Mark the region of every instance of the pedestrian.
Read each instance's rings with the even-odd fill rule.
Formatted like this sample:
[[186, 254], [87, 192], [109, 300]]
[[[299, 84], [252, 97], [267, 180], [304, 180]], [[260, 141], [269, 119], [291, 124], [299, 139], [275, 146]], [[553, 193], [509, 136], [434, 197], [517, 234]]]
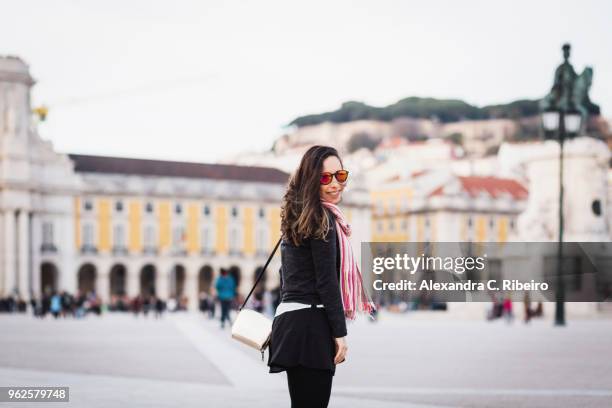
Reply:
[[143, 296], [139, 294], [133, 298], [130, 306], [134, 317], [138, 317], [139, 313], [141, 312], [143, 303], [142, 297]]
[[543, 305], [541, 301], [540, 300], [537, 304], [537, 306], [534, 312], [534, 316], [538, 317], [542, 317], [543, 315]]
[[160, 319], [163, 315], [164, 310], [166, 306], [164, 302], [161, 298], [157, 297], [155, 297], [153, 302], [155, 306], [155, 317]]
[[74, 315], [78, 318], [81, 318], [85, 316], [87, 311], [85, 305], [87, 301], [85, 294], [79, 291], [78, 293], [77, 291], [76, 304], [76, 315]]
[[497, 295], [498, 294], [492, 293], [490, 294], [491, 300], [491, 308], [487, 311], [487, 315], [486, 316], [487, 320], [493, 320], [499, 317], [501, 317], [502, 313], [502, 303], [499, 299]]
[[37, 306], [37, 302], [35, 298], [33, 296], [30, 300], [30, 304], [32, 312], [33, 317], [38, 317], [39, 315]]
[[523, 303], [524, 303], [524, 321], [527, 325], [531, 319], [533, 315], [533, 311], [531, 308], [531, 303], [529, 291], [525, 291]]
[[228, 273], [227, 269], [223, 268], [221, 270], [221, 276], [218, 277], [216, 281], [215, 286], [221, 305], [221, 316], [220, 320], [222, 330], [225, 326], [225, 320], [229, 321], [231, 326], [231, 322], [229, 314], [232, 303], [236, 295], [236, 285], [234, 279]]
[[338, 153], [334, 148], [325, 146], [313, 146], [305, 153], [297, 170], [291, 178], [284, 196], [281, 213], [281, 302], [276, 311], [272, 326], [268, 364], [270, 373], [286, 372], [292, 408], [311, 408], [328, 407], [336, 365], [345, 361], [348, 348], [346, 340], [347, 333], [346, 318], [354, 319], [358, 311], [370, 314], [374, 311], [374, 305], [368, 298], [364, 290], [361, 275], [348, 240], [351, 230], [338, 206], [348, 178], [348, 171], [344, 169]]
[[503, 316], [504, 314], [507, 323], [511, 323], [513, 319], [512, 301], [511, 298], [510, 294], [507, 294], [504, 299], [502, 307], [503, 311]]
[[152, 301], [151, 297], [155, 295], [144, 296], [143, 305], [142, 303], [143, 313], [144, 317], [147, 317], [149, 311], [151, 307], [152, 309]]
[[51, 298], [50, 305], [50, 310], [53, 316], [57, 319], [62, 311], [62, 302], [61, 297], [58, 293], [54, 293]]
[[47, 292], [47, 293], [43, 295], [42, 304], [42, 317], [44, 318], [49, 311], [50, 313], [51, 307], [51, 299], [50, 292]]

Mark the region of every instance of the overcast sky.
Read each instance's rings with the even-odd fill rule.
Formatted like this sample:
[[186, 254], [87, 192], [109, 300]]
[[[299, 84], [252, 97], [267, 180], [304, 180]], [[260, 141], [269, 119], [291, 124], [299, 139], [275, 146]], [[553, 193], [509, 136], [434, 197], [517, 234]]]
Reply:
[[601, 105], [605, 117], [612, 117], [612, 1], [408, 1], [332, 1], [138, 0], [80, 1], [76, 0], [0, 1], [0, 54], [18, 55], [28, 63], [37, 82], [33, 92], [33, 103], [50, 105], [49, 119], [39, 127], [42, 137], [51, 140], [58, 151], [80, 153], [200, 161], [210, 161], [245, 150], [267, 150], [286, 124], [297, 116], [336, 109], [343, 101], [358, 100], [374, 105], [386, 105], [408, 96], [457, 98], [479, 105], [507, 102], [521, 98], [538, 98], [549, 92], [555, 67], [562, 61], [560, 46], [567, 40], [573, 45], [572, 62], [579, 73], [587, 64], [595, 68], [591, 99]]

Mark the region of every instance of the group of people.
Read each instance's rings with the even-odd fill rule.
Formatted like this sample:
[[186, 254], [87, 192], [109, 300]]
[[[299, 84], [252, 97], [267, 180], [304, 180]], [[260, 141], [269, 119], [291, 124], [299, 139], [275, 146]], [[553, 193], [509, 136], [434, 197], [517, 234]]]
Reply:
[[187, 310], [188, 299], [184, 296], [178, 297], [170, 297], [167, 301], [153, 294], [149, 295], [140, 294], [131, 298], [125, 295], [121, 296], [113, 296], [108, 306], [108, 311], [129, 312], [133, 313], [136, 317], [141, 314], [147, 318], [149, 312], [153, 313], [156, 317], [161, 317], [165, 311], [173, 312]]
[[156, 317], [161, 317], [165, 311], [174, 311], [187, 310], [187, 297], [167, 299], [167, 301], [153, 295], [140, 295], [130, 298], [126, 296], [113, 296], [108, 304], [103, 303], [95, 291], [71, 293], [67, 291], [54, 291], [37, 298], [32, 298], [29, 303], [17, 296], [7, 296], [0, 299], [0, 313], [26, 313], [29, 307], [34, 317], [43, 318], [50, 315], [56, 318], [65, 317], [81, 318], [88, 314], [101, 315], [104, 311], [123, 312], [130, 312], [137, 316], [141, 315], [148, 316], [149, 312]]
[[[511, 323], [514, 318], [512, 297], [508, 294], [501, 299], [494, 294], [492, 296], [492, 305], [487, 314], [487, 320], [492, 320], [500, 318], [504, 318], [507, 323]], [[524, 312], [524, 322], [527, 323], [534, 317], [543, 317], [543, 306], [542, 302], [538, 302], [535, 308], [532, 307], [529, 292], [526, 292], [523, 300]]]
[[146, 295], [138, 295], [130, 299], [125, 299], [120, 302], [121, 308], [115, 309], [118, 311], [129, 311], [136, 317], [142, 314], [144, 317], [148, 317], [149, 313], [153, 314], [155, 318], [161, 318], [165, 311], [176, 311], [181, 310], [178, 305], [180, 304], [173, 298], [166, 301], [161, 298], [154, 295], [144, 296]]
[[59, 292], [55, 291], [38, 298], [32, 298], [30, 301], [30, 306], [33, 316], [40, 318], [44, 318], [48, 314], [55, 318], [66, 317], [71, 317], [80, 318], [90, 313], [101, 315], [102, 311], [102, 302], [95, 292], [79, 292], [72, 294], [66, 291]]
[[[118, 312], [130, 312], [136, 317], [141, 315], [146, 317], [150, 314], [157, 318], [162, 317], [165, 312], [184, 311], [188, 309], [188, 300], [187, 296], [173, 297], [165, 300], [153, 294], [149, 295], [140, 294], [131, 298], [126, 295], [113, 295], [108, 303], [104, 304], [94, 291], [86, 292], [78, 292], [74, 295], [66, 291], [51, 292], [39, 298], [33, 298], [29, 303], [29, 307], [35, 317], [41, 318], [50, 315], [56, 318], [65, 317], [81, 318], [89, 314], [101, 315], [105, 311]], [[218, 303], [221, 311], [220, 318], [221, 328], [225, 327], [226, 323], [231, 325], [230, 310], [237, 310], [244, 300], [243, 296], [238, 294], [236, 281], [224, 268], [215, 282], [215, 295], [204, 292], [200, 293], [199, 304], [199, 310], [214, 319]], [[272, 316], [280, 301], [280, 287], [270, 291], [256, 290], [251, 297], [248, 307]], [[0, 313], [26, 313], [28, 309], [28, 302], [17, 296], [12, 295], [0, 298]]]
[[[84, 293], [79, 292], [75, 295], [65, 291], [59, 292], [51, 292], [39, 298], [32, 298], [29, 302], [29, 307], [33, 315], [38, 318], [43, 318], [48, 314], [56, 318], [63, 317], [81, 317], [89, 313], [94, 313], [100, 315], [102, 310], [102, 304], [100, 300], [94, 292]], [[0, 313], [26, 313], [28, 308], [28, 303], [19, 296], [10, 295], [0, 299]]]
[[20, 297], [16, 296], [8, 295], [10, 296], [0, 297], [0, 313], [9, 313], [20, 312], [25, 313], [27, 308], [27, 302]]

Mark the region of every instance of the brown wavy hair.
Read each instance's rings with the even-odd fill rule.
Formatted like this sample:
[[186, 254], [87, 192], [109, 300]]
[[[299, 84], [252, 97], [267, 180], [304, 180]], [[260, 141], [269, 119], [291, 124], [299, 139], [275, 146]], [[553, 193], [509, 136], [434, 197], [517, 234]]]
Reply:
[[323, 161], [330, 156], [338, 157], [342, 166], [342, 161], [336, 149], [328, 146], [315, 145], [308, 149], [304, 155], [297, 170], [290, 178], [281, 209], [281, 230], [284, 241], [290, 241], [297, 246], [308, 238], [324, 239], [330, 226], [329, 218], [325, 214], [320, 200], [320, 176], [323, 166]]

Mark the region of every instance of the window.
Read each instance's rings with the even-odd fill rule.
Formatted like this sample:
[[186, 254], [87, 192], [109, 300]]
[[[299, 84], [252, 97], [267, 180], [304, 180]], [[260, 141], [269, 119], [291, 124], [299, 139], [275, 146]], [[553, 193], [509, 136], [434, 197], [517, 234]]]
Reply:
[[53, 234], [53, 226], [52, 222], [43, 222], [42, 227], [42, 242], [43, 246], [52, 246], [54, 241]]
[[489, 225], [491, 229], [494, 228], [495, 224], [495, 219], [492, 217], [491, 216], [489, 223]]
[[182, 214], [182, 205], [180, 203], [176, 203], [178, 204], [175, 204], [175, 208], [174, 209], [176, 214]]
[[256, 241], [256, 248], [257, 252], [264, 252], [266, 249], [266, 230], [262, 228], [261, 228], [257, 230]]
[[123, 210], [123, 202], [121, 201], [116, 201], [115, 206], [116, 213], [117, 212], [122, 212]]
[[203, 209], [203, 213], [205, 216], [209, 216], [210, 214], [210, 206], [208, 205], [204, 205]]
[[233, 208], [232, 206], [231, 213], [232, 217], [235, 218], [238, 216], [238, 208], [234, 206]]
[[123, 225], [119, 224], [118, 224], [114, 226], [113, 231], [113, 235], [114, 247], [117, 248], [124, 248], [125, 246], [125, 230]]
[[394, 225], [395, 227], [394, 223], [395, 224], [393, 219], [389, 220], [388, 230], [391, 232], [394, 231]]
[[93, 202], [90, 200], [88, 199], [84, 201], [83, 206], [84, 211], [86, 211], [87, 212], [92, 210], [93, 208]]
[[156, 245], [155, 234], [155, 230], [153, 226], [151, 225], [146, 225], [144, 231], [144, 247], [147, 248], [154, 248]]
[[93, 247], [94, 245], [94, 231], [93, 226], [91, 223], [87, 223], [83, 225], [83, 246], [88, 247]]
[[154, 208], [153, 203], [149, 202], [148, 201], [145, 205], [145, 212], [150, 214], [154, 212]]
[[265, 210], [262, 206], [259, 210], [259, 218], [265, 218]]
[[173, 246], [178, 247], [182, 246], [184, 239], [184, 228], [181, 226], [177, 226], [173, 228], [172, 240]]
[[511, 219], [510, 222], [510, 229], [513, 230], [514, 230], [515, 226], [515, 222], [514, 219]]
[[238, 230], [235, 228], [231, 228], [230, 233], [230, 240], [229, 244], [231, 253], [234, 253], [238, 252], [239, 248], [239, 244], [238, 240], [239, 240], [238, 234]]
[[206, 250], [210, 250], [212, 247], [211, 236], [211, 232], [210, 228], [206, 227], [203, 227], [201, 233], [201, 245], [202, 249]]
[[470, 227], [470, 229], [473, 225], [473, 220], [471, 216], [469, 216], [467, 222], [468, 227]]

